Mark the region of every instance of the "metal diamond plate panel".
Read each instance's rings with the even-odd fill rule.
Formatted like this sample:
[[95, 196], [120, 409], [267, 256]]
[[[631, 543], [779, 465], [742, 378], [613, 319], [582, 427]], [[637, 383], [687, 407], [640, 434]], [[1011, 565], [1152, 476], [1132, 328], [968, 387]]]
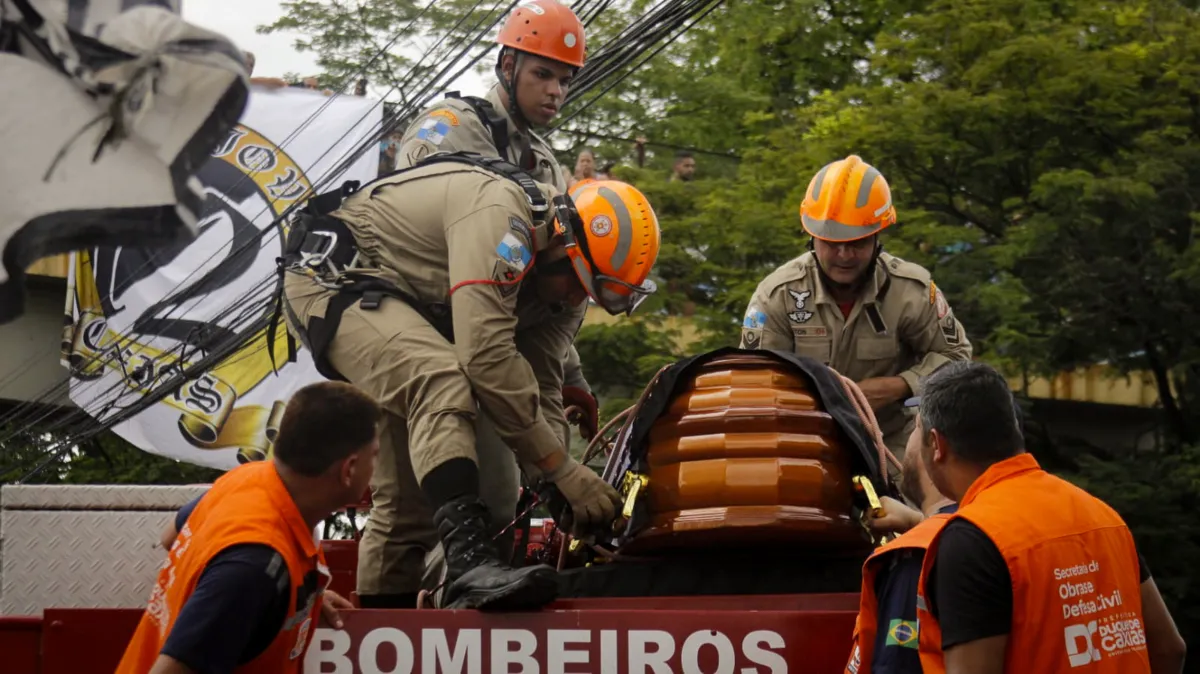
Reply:
[[0, 615], [39, 615], [44, 608], [139, 608], [145, 605], [158, 570], [165, 558], [165, 552], [157, 544], [161, 530], [174, 515], [168, 510], [153, 512], [117, 511], [39, 511], [6, 509], [0, 517], [3, 546], [0, 558]]
[[19, 486], [6, 486], [0, 489], [0, 509], [90, 509], [131, 510], [175, 510], [205, 492], [211, 485], [161, 486], [121, 485], [23, 485]]

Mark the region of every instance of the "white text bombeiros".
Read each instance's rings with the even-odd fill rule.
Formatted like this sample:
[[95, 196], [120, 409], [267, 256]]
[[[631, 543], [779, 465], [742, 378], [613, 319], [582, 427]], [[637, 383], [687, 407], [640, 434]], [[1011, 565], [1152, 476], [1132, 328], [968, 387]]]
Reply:
[[[568, 671], [590, 671], [596, 674], [618, 674], [622, 672], [642, 672], [652, 674], [787, 674], [789, 665], [780, 652], [786, 644], [781, 634], [771, 630], [755, 630], [736, 641], [718, 630], [694, 631], [678, 644], [675, 636], [663, 630], [549, 629], [543, 633], [522, 629], [421, 629], [419, 637], [391, 627], [378, 627], [368, 631], [356, 645], [347, 631], [318, 628], [304, 660], [304, 674], [398, 674], [510, 672], [516, 674], [564, 674]], [[716, 667], [710, 671], [700, 668], [701, 651], [709, 651], [706, 660], [715, 656]], [[484, 638], [490, 645], [488, 663], [484, 663]], [[420, 667], [416, 657], [415, 639], [420, 640]], [[592, 646], [599, 646], [593, 661]]]

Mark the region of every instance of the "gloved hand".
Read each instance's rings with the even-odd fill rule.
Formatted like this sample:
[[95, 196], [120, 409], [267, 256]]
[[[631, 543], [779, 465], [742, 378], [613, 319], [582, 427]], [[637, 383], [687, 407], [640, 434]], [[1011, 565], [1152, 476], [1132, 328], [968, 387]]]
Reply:
[[579, 419], [567, 418], [572, 423], [578, 422], [581, 435], [585, 440], [591, 441], [598, 432], [598, 404], [594, 396], [582, 388], [568, 385], [562, 388], [563, 403], [564, 409], [575, 405], [580, 411]]
[[545, 479], [555, 484], [559, 491], [570, 505], [574, 516], [573, 527], [575, 534], [579, 535], [594, 527], [612, 522], [616, 515], [621, 500], [616, 490], [593, 471], [569, 456], [554, 472], [545, 475]]

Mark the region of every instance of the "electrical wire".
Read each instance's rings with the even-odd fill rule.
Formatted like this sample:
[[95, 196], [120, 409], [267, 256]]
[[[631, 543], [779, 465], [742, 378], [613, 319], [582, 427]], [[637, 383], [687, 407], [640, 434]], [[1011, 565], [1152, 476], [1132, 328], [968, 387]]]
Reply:
[[[687, 151], [692, 153], [709, 155], [729, 159], [741, 160], [740, 154], [732, 151], [725, 152], [703, 149], [657, 141], [648, 140], [643, 144], [648, 147], [661, 147], [670, 149]], [[567, 134], [585, 138], [625, 142], [632, 144], [636, 144], [636, 139], [599, 133], [590, 131], [571, 129], [560, 129], [559, 131]]]

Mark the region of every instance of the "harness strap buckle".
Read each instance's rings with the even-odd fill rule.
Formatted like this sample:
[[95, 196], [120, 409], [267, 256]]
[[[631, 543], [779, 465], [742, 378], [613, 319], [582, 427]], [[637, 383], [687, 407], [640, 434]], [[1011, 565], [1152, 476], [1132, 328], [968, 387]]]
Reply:
[[338, 235], [334, 232], [326, 230], [309, 230], [301, 244], [299, 259], [300, 265], [316, 269], [327, 263], [330, 255], [337, 249], [339, 241]]
[[365, 310], [374, 310], [378, 309], [384, 296], [383, 292], [379, 290], [370, 290], [363, 293], [360, 303], [360, 307]]

